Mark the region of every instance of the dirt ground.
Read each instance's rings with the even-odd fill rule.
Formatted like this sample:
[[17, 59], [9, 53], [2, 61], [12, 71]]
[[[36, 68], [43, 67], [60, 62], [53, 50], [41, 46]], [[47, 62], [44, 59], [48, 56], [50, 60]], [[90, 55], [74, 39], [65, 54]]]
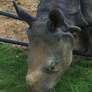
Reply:
[[[12, 19], [7, 17], [1, 16], [0, 17], [0, 37], [7, 38], [15, 40], [26, 41], [27, 42], [28, 41], [27, 38], [26, 31], [28, 27], [29, 26], [25, 23], [21, 21]], [[16, 13], [14, 7], [13, 8], [13, 3], [11, 2], [15, 1], [17, 1], [15, 2], [27, 11], [34, 16], [36, 15], [36, 12], [37, 6], [40, 0], [0, 0], [0, 10], [10, 12], [12, 13]]]

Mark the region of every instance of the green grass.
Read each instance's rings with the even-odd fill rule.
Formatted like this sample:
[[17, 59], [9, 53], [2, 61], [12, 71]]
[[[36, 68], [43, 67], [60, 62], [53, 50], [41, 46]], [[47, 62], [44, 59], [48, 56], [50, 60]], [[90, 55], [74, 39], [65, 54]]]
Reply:
[[69, 69], [64, 75], [61, 79], [60, 82], [59, 82], [54, 90], [56, 90], [53, 92], [92, 92], [92, 61], [82, 60], [77, 60], [77, 61], [72, 63], [71, 67]]
[[26, 63], [27, 53], [22, 49], [17, 48], [13, 48], [11, 45], [5, 44], [0, 44], [0, 92], [26, 92], [26, 88], [25, 77], [27, 71], [27, 67]]
[[[25, 78], [27, 70], [26, 59], [27, 61], [27, 52], [20, 48], [15, 48], [8, 44], [4, 44], [0, 43], [0, 92], [27, 92]], [[54, 89], [53, 92], [92, 92], [92, 61], [82, 60], [75, 60], [77, 61], [73, 62], [68, 70], [61, 79]]]

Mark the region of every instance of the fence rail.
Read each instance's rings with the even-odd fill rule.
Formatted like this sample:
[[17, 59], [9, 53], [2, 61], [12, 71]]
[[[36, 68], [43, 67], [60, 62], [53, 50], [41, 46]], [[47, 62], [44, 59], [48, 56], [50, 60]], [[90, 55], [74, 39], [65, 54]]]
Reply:
[[[13, 44], [24, 46], [28, 47], [28, 44], [30, 43], [24, 42], [13, 40], [2, 38], [0, 38], [0, 42], [3, 42]], [[87, 53], [75, 50], [73, 50], [73, 55], [77, 55], [81, 56], [92, 57], [92, 53]]]
[[14, 19], [22, 20], [20, 17], [14, 14], [8, 12], [0, 11], [0, 15], [1, 15], [13, 18]]
[[19, 41], [13, 40], [2, 38], [0, 38], [0, 42], [2, 42], [14, 44], [24, 46], [26, 46], [27, 48], [28, 44], [29, 43]]

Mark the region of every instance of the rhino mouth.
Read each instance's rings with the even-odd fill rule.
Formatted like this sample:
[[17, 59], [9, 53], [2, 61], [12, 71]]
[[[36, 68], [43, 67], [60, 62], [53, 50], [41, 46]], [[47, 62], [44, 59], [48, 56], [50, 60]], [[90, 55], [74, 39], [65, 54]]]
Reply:
[[43, 89], [42, 89], [39, 91], [40, 90], [36, 91], [31, 91], [34, 92], [51, 92], [51, 89], [49, 88], [45, 88]]
[[51, 92], [51, 89], [49, 88], [45, 88], [47, 89], [43, 89], [42, 92]]

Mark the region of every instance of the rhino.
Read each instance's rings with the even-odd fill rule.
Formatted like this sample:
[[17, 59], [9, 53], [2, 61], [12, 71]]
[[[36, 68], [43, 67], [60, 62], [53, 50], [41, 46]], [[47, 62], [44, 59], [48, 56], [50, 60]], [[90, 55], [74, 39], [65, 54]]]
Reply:
[[27, 35], [29, 40], [29, 44], [28, 51], [29, 49], [28, 60], [28, 71], [26, 77], [26, 82], [28, 90], [28, 92], [51, 92], [53, 88], [58, 82], [64, 73], [68, 68], [70, 65], [72, 61], [72, 56], [73, 56], [72, 52], [74, 47], [74, 41], [75, 41], [74, 37], [72, 33], [74, 32], [78, 33], [80, 40], [79, 49], [82, 48], [88, 51], [89, 47], [88, 48], [88, 44], [91, 44], [91, 39], [88, 35], [91, 33], [88, 34], [88, 31], [82, 30], [82, 28], [91, 25], [92, 19], [91, 12], [90, 14], [92, 7], [91, 5], [92, 1], [90, 0], [40, 0], [40, 4], [38, 6], [37, 11], [37, 15], [34, 17], [30, 14], [25, 11], [25, 10], [21, 8], [14, 2], [14, 5], [18, 16], [14, 16], [13, 14], [5, 15], [7, 16], [24, 21], [29, 25], [28, 32], [27, 30]]

